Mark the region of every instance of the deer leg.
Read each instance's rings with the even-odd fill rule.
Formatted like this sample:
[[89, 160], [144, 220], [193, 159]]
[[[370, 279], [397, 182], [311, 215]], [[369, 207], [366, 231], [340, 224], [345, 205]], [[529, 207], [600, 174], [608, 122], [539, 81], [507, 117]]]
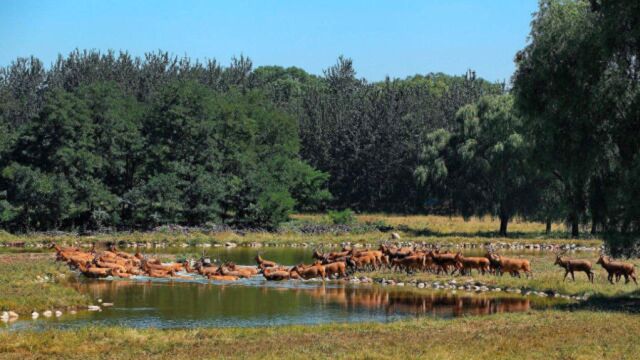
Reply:
[[571, 272], [572, 279], [575, 283], [575, 278], [574, 273], [572, 270]]
[[563, 278], [563, 282], [566, 281], [566, 278], [569, 272], [570, 271], [566, 270]]

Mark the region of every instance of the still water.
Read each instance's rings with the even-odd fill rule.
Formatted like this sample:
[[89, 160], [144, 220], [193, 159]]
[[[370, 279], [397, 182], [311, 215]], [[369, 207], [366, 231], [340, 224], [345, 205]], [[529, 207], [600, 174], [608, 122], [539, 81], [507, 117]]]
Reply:
[[[60, 318], [40, 318], [36, 320], [23, 320], [0, 326], [10, 330], [58, 328], [76, 328], [91, 325], [116, 325], [139, 328], [243, 327], [294, 324], [312, 324], [334, 322], [385, 322], [424, 316], [447, 318], [466, 315], [487, 315], [504, 312], [520, 312], [553, 305], [554, 300], [504, 294], [486, 293], [477, 294], [460, 291], [456, 293], [423, 289], [414, 289], [367, 284], [356, 285], [339, 282], [299, 281], [268, 282], [261, 276], [236, 281], [232, 283], [214, 282], [195, 276], [188, 280], [146, 279], [93, 280], [81, 278], [71, 285], [87, 295], [97, 304], [99, 299], [114, 306], [104, 307], [102, 312], [81, 311], [74, 315], [66, 313]], [[287, 265], [311, 262], [312, 248], [206, 248], [203, 253], [201, 248], [164, 248], [157, 251], [165, 257], [183, 257], [206, 256], [215, 261], [233, 261], [239, 264], [254, 264], [254, 258], [259, 252], [263, 258]], [[145, 251], [146, 255], [153, 256], [155, 251]]]
[[74, 285], [82, 292], [90, 295], [92, 299], [113, 303], [114, 307], [106, 307], [100, 312], [80, 312], [76, 315], [66, 314], [57, 319], [44, 319], [20, 321], [7, 326], [11, 329], [75, 328], [90, 325], [116, 325], [139, 328], [151, 327], [156, 328], [226, 327], [266, 326], [290, 324], [312, 324], [332, 322], [386, 322], [407, 318], [426, 316], [445, 318], [467, 315], [486, 315], [504, 312], [520, 312], [548, 306], [550, 302], [523, 296], [496, 296], [492, 294], [476, 294], [423, 290], [415, 290], [375, 285], [356, 285], [329, 283], [323, 285], [319, 282], [266, 282], [260, 276], [228, 284], [212, 283], [205, 280], [186, 281], [87, 280]]

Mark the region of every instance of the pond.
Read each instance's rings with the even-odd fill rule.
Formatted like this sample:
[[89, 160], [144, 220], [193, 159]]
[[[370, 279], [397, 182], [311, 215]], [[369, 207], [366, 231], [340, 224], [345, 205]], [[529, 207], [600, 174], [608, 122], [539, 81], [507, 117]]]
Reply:
[[[23, 320], [3, 326], [11, 330], [18, 329], [74, 328], [92, 325], [117, 325], [140, 328], [166, 328], [267, 326], [289, 324], [312, 324], [332, 322], [385, 322], [424, 316], [448, 318], [465, 315], [486, 315], [503, 312], [517, 312], [550, 306], [560, 300], [501, 293], [472, 293], [461, 291], [455, 293], [434, 290], [383, 286], [376, 284], [353, 284], [342, 282], [296, 281], [267, 282], [261, 275], [250, 279], [242, 279], [231, 283], [213, 282], [197, 276], [187, 280], [152, 279], [148, 278], [109, 280], [93, 280], [81, 278], [71, 285], [87, 295], [97, 304], [98, 299], [108, 303], [114, 303], [114, 307], [104, 307], [102, 312], [81, 311], [74, 315], [66, 313], [60, 318], [40, 318], [36, 320]], [[255, 264], [254, 258], [258, 253], [264, 258], [286, 265], [312, 262], [313, 247], [226, 248], [222, 247], [175, 247], [171, 248], [145, 249], [144, 254], [152, 257], [160, 256], [166, 259], [191, 258], [205, 256], [217, 262], [233, 261], [239, 264]], [[544, 251], [503, 252], [529, 257], [550, 256]], [[483, 249], [464, 249], [466, 255], [484, 255]], [[127, 252], [136, 248], [126, 248]]]
[[520, 312], [548, 306], [554, 303], [549, 299], [544, 299], [514, 295], [460, 293], [371, 285], [354, 285], [343, 283], [323, 283], [314, 281], [268, 282], [260, 277], [256, 277], [227, 284], [213, 283], [206, 280], [180, 281], [156, 280], [152, 281], [130, 280], [83, 280], [74, 285], [93, 299], [115, 304], [111, 307], [104, 307], [101, 312], [79, 312], [75, 315], [65, 314], [59, 318], [20, 321], [4, 326], [11, 330], [58, 328], [76, 328], [91, 325], [115, 325], [138, 328], [244, 327], [295, 324], [313, 324], [333, 322], [385, 322], [424, 316], [447, 318], [466, 315], [486, 315], [504, 312]]

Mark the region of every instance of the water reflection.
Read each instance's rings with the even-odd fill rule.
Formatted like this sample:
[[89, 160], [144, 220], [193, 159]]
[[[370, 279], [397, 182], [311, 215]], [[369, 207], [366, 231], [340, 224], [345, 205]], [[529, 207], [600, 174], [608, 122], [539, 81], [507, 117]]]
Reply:
[[530, 298], [524, 297], [494, 297], [486, 295], [454, 294], [449, 292], [413, 291], [390, 291], [380, 287], [364, 288], [352, 288], [346, 287], [334, 288], [319, 287], [308, 291], [311, 296], [325, 303], [335, 303], [346, 309], [354, 309], [363, 308], [383, 311], [386, 315], [403, 314], [409, 314], [417, 316], [428, 315], [439, 317], [448, 317], [466, 315], [486, 315], [505, 312], [519, 312], [531, 310]]
[[315, 282], [284, 282], [276, 283], [252, 279], [240, 284], [226, 285], [186, 282], [157, 282], [92, 280], [76, 284], [79, 290], [105, 302], [114, 302], [114, 306], [97, 313], [82, 312], [76, 315], [65, 315], [59, 319], [43, 319], [35, 321], [24, 321], [9, 325], [10, 329], [59, 327], [64, 328], [91, 325], [119, 325], [133, 327], [181, 328], [196, 327], [245, 326], [261, 326], [291, 324], [310, 324], [332, 322], [377, 321], [384, 322], [413, 317], [427, 316], [447, 318], [465, 315], [486, 315], [504, 312], [519, 312], [538, 307], [530, 298], [520, 296], [496, 296], [489, 294], [476, 294], [424, 291], [376, 286], [353, 286], [338, 284], [323, 285]]

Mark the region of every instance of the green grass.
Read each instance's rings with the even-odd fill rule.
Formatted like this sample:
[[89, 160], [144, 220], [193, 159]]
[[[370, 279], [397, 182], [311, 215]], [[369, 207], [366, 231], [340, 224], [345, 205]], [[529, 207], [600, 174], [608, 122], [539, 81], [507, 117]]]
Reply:
[[197, 329], [167, 330], [149, 329], [140, 330], [118, 327], [89, 327], [76, 330], [50, 330], [42, 332], [0, 332], [0, 357], [8, 359], [43, 358], [52, 359], [86, 359], [90, 358], [145, 359], [251, 358], [272, 359], [292, 358], [323, 359], [327, 358], [346, 359], [408, 358], [453, 359], [636, 359], [640, 351], [640, 316], [621, 313], [606, 313], [587, 311], [569, 312], [550, 310], [537, 312], [461, 318], [449, 320], [427, 318], [383, 324], [332, 324], [312, 326], [291, 326], [259, 328]]
[[38, 311], [60, 309], [88, 304], [89, 299], [66, 284], [73, 275], [63, 263], [54, 263], [52, 254], [14, 254], [12, 255], [0, 255], [0, 309], [12, 310], [19, 313], [21, 317], [25, 317], [34, 309]]

